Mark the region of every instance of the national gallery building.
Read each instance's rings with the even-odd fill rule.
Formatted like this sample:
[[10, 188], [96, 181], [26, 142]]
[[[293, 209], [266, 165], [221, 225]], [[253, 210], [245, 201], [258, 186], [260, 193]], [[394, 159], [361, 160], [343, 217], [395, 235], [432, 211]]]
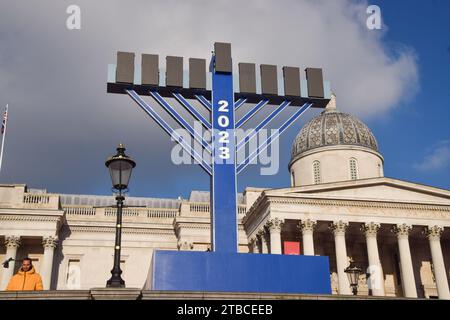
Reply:
[[[239, 251], [254, 254], [288, 254], [329, 256], [332, 294], [347, 295], [353, 294], [345, 271], [350, 259], [363, 270], [359, 280], [358, 295], [450, 299], [449, 287], [450, 271], [450, 191], [386, 177], [383, 172], [384, 160], [374, 136], [366, 125], [351, 115], [340, 112], [333, 98], [326, 109], [303, 127], [293, 143], [289, 170], [291, 185], [281, 189], [246, 188], [243, 194], [238, 194], [238, 217]], [[0, 261], [15, 258], [6, 269], [0, 266], [0, 289], [4, 290], [11, 277], [20, 267], [20, 259], [29, 255], [43, 280], [44, 289], [63, 290], [104, 287], [113, 263], [116, 213], [115, 200], [112, 196], [53, 194], [18, 185], [0, 185]], [[192, 191], [188, 200], [126, 197], [123, 215], [121, 267], [123, 271], [122, 277], [129, 288], [144, 288], [148, 275], [153, 251], [157, 249], [207, 251], [210, 246], [210, 215], [209, 192]], [[179, 272], [184, 272], [181, 264]]]

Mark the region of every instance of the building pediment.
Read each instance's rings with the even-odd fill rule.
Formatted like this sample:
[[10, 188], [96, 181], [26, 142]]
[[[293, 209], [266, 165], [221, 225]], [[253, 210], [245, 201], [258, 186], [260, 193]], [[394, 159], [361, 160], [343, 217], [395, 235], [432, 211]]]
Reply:
[[400, 180], [388, 178], [375, 178], [369, 179], [339, 182], [290, 188], [278, 189], [273, 189], [264, 193], [268, 196], [281, 196], [285, 197], [308, 196], [316, 196], [328, 198], [351, 200], [385, 201], [400, 202], [423, 203], [450, 205], [450, 191]]

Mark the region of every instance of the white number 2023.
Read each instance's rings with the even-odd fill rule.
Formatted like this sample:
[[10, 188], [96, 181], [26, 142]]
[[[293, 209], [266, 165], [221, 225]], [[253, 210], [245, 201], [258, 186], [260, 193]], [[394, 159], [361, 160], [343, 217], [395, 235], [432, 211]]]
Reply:
[[[230, 157], [230, 150], [228, 146], [229, 140], [229, 133], [226, 131], [219, 131], [218, 136], [219, 134], [219, 143], [224, 144], [226, 145], [218, 148], [220, 152], [218, 156], [222, 159], [229, 159]], [[227, 128], [229, 126], [230, 122], [229, 116], [226, 114], [220, 114], [218, 117], [218, 125], [223, 128]], [[227, 113], [229, 112], [228, 103], [226, 100], [221, 100], [218, 102], [219, 106], [218, 111], [221, 113]]]

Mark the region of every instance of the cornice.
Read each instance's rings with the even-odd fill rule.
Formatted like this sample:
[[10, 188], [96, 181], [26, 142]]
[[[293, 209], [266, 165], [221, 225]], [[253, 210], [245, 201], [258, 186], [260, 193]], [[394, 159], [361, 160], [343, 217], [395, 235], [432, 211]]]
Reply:
[[182, 229], [180, 228], [187, 229], [210, 229], [210, 225], [209, 223], [205, 224], [189, 223], [184, 223], [180, 224], [177, 224], [176, 227], [178, 229]]
[[386, 208], [410, 210], [444, 211], [450, 212], [450, 206], [435, 204], [428, 204], [412, 203], [397, 201], [365, 200], [335, 199], [337, 198], [307, 198], [272, 196], [268, 197], [270, 203], [287, 204], [302, 204], [315, 205], [342, 206], [355, 207]]
[[362, 146], [357, 145], [353, 145], [342, 144], [338, 145], [328, 146], [323, 146], [312, 149], [298, 155], [291, 159], [288, 165], [288, 170], [290, 171], [293, 164], [297, 161], [305, 157], [318, 153], [323, 153], [328, 151], [351, 150], [357, 150], [370, 153], [380, 158], [380, 159], [384, 164], [384, 159], [382, 155], [378, 152], [370, 148]]
[[62, 217], [63, 216], [52, 216], [32, 215], [19, 215], [11, 214], [13, 215], [0, 214], [0, 221], [17, 221], [38, 222], [57, 222], [61, 221]]
[[242, 222], [246, 224], [253, 219], [257, 213], [265, 210], [268, 205], [275, 204], [302, 205], [341, 207], [350, 207], [378, 209], [396, 209], [405, 211], [405, 217], [413, 216], [416, 217], [428, 217], [430, 216], [419, 213], [415, 213], [410, 211], [426, 211], [433, 212], [433, 216], [445, 218], [450, 218], [450, 206], [445, 205], [402, 202], [370, 200], [356, 200], [329, 198], [321, 198], [313, 197], [303, 194], [294, 196], [270, 195], [263, 193], [255, 202], [244, 217]]
[[[121, 231], [125, 234], [143, 234], [166, 235], [174, 235], [173, 230], [158, 229], [142, 228], [128, 228], [124, 227]], [[115, 227], [110, 227], [90, 226], [75, 226], [70, 228], [70, 232], [86, 232], [111, 233], [115, 233]]]
[[[115, 227], [116, 221], [108, 220], [101, 220], [96, 221], [82, 220], [69, 220], [66, 224], [70, 227], [82, 227], [84, 226], [89, 227], [93, 226], [102, 227]], [[171, 223], [163, 223], [141, 222], [135, 222], [123, 221], [122, 223], [123, 227], [131, 228], [158, 229], [166, 229], [170, 230], [173, 228]]]
[[353, 180], [349, 180], [317, 184], [313, 184], [301, 186], [267, 190], [266, 195], [270, 196], [273, 195], [305, 195], [323, 192], [324, 191], [345, 190], [357, 188], [361, 188], [377, 186], [389, 186], [405, 190], [419, 192], [434, 196], [450, 199], [450, 190], [443, 189], [402, 180], [386, 177], [377, 177], [372, 178]]
[[10, 208], [5, 206], [1, 206], [3, 207], [0, 207], [0, 215], [6, 215], [4, 214], [11, 215], [37, 215], [58, 216], [62, 216], [65, 214], [64, 210], [58, 209], [35, 208], [17, 208], [17, 206], [12, 207]]

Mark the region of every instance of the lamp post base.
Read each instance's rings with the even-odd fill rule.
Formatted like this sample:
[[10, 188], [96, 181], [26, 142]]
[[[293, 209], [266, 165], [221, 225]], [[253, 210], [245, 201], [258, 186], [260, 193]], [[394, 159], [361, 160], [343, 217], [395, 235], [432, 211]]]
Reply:
[[124, 288], [125, 286], [125, 281], [119, 276], [121, 275], [113, 275], [107, 282], [106, 287], [120, 288]]

